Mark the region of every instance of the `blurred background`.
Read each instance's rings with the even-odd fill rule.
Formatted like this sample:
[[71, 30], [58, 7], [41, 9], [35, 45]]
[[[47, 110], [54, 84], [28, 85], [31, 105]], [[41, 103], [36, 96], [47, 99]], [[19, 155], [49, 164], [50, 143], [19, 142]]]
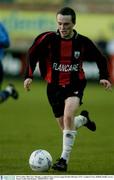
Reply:
[[[30, 170], [28, 162], [29, 157], [32, 151], [38, 149], [44, 149], [50, 152], [54, 161], [59, 157], [61, 150], [62, 139], [55, 121], [46, 96], [46, 83], [40, 80], [37, 70], [35, 72], [35, 77], [36, 81], [32, 84], [32, 90], [28, 93], [24, 91], [23, 84], [23, 79], [26, 62], [26, 57], [28, 49], [32, 44], [34, 38], [42, 32], [51, 30], [56, 31], [56, 12], [61, 8], [65, 6], [71, 7], [75, 10], [77, 15], [76, 30], [81, 34], [87, 36], [95, 42], [107, 57], [112, 82], [114, 83], [114, 0], [0, 0], [0, 20], [6, 28], [9, 34], [11, 45], [7, 50], [3, 62], [6, 79], [5, 77], [3, 85], [4, 86], [10, 82], [14, 84], [19, 92], [19, 100], [15, 103], [11, 98], [0, 106], [0, 174], [3, 175], [19, 174], [23, 175], [38, 174], [38, 172], [34, 172]], [[91, 62], [84, 61], [84, 68], [88, 80], [93, 82], [86, 88], [84, 98], [84, 103], [81, 107], [80, 112], [83, 108], [89, 110], [90, 115], [97, 125], [97, 129], [96, 133], [91, 133], [85, 128], [80, 129], [74, 147], [71, 158], [69, 169], [65, 174], [72, 175], [85, 175], [114, 174], [114, 91], [110, 92], [105, 91], [98, 83], [98, 70], [94, 61], [91, 58]], [[49, 171], [48, 176], [49, 174], [56, 175], [58, 172]], [[60, 173], [61, 176], [64, 172]]]
[[[75, 28], [79, 33], [89, 37], [95, 42], [108, 58], [109, 62], [109, 66], [111, 77], [111, 81], [114, 82], [114, 0], [55, 0], [14, 0], [0, 0], [0, 20], [5, 26], [9, 34], [11, 42], [11, 46], [7, 51], [5, 58], [3, 62], [5, 73], [8, 76], [12, 76], [19, 77], [23, 76], [25, 64], [26, 64], [26, 54], [28, 49], [31, 45], [35, 37], [42, 32], [50, 30], [56, 31], [56, 13], [58, 9], [64, 6], [68, 6], [73, 8], [77, 14], [77, 22]], [[95, 80], [98, 78], [98, 71], [95, 62], [85, 62], [84, 65], [85, 72], [88, 79]]]

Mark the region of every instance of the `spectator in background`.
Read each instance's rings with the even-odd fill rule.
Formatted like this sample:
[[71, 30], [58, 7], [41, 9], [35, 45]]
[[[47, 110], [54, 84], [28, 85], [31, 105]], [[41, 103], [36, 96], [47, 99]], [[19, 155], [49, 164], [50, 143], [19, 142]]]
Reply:
[[18, 99], [18, 93], [13, 84], [10, 83], [4, 90], [1, 90], [3, 81], [4, 73], [2, 62], [3, 59], [5, 54], [5, 48], [8, 48], [10, 44], [10, 42], [8, 34], [5, 28], [1, 22], [0, 25], [0, 103], [4, 102], [5, 101], [10, 97], [12, 97], [14, 99]]

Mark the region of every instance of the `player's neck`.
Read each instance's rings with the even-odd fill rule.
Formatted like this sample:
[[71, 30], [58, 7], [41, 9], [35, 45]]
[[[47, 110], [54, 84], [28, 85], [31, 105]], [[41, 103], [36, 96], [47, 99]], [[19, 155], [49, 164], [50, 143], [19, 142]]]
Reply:
[[65, 39], [71, 39], [74, 35], [74, 31], [73, 31], [67, 36], [63, 38]]

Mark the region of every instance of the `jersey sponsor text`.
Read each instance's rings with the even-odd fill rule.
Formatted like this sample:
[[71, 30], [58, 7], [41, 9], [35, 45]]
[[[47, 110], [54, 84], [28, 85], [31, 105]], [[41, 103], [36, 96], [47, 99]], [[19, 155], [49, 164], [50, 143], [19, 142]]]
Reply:
[[67, 64], [63, 64], [53, 63], [53, 68], [55, 71], [66, 72], [78, 71], [79, 69], [79, 64], [69, 64], [71, 65]]

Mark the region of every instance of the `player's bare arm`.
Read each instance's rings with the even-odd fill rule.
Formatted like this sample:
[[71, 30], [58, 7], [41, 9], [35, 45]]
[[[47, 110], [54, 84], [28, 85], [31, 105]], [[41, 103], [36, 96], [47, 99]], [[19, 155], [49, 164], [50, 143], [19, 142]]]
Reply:
[[28, 91], [30, 91], [30, 85], [31, 87], [32, 79], [31, 78], [27, 78], [24, 82], [24, 89]]
[[101, 85], [104, 86], [105, 89], [108, 90], [112, 90], [112, 86], [109, 80], [101, 79], [100, 82]]

